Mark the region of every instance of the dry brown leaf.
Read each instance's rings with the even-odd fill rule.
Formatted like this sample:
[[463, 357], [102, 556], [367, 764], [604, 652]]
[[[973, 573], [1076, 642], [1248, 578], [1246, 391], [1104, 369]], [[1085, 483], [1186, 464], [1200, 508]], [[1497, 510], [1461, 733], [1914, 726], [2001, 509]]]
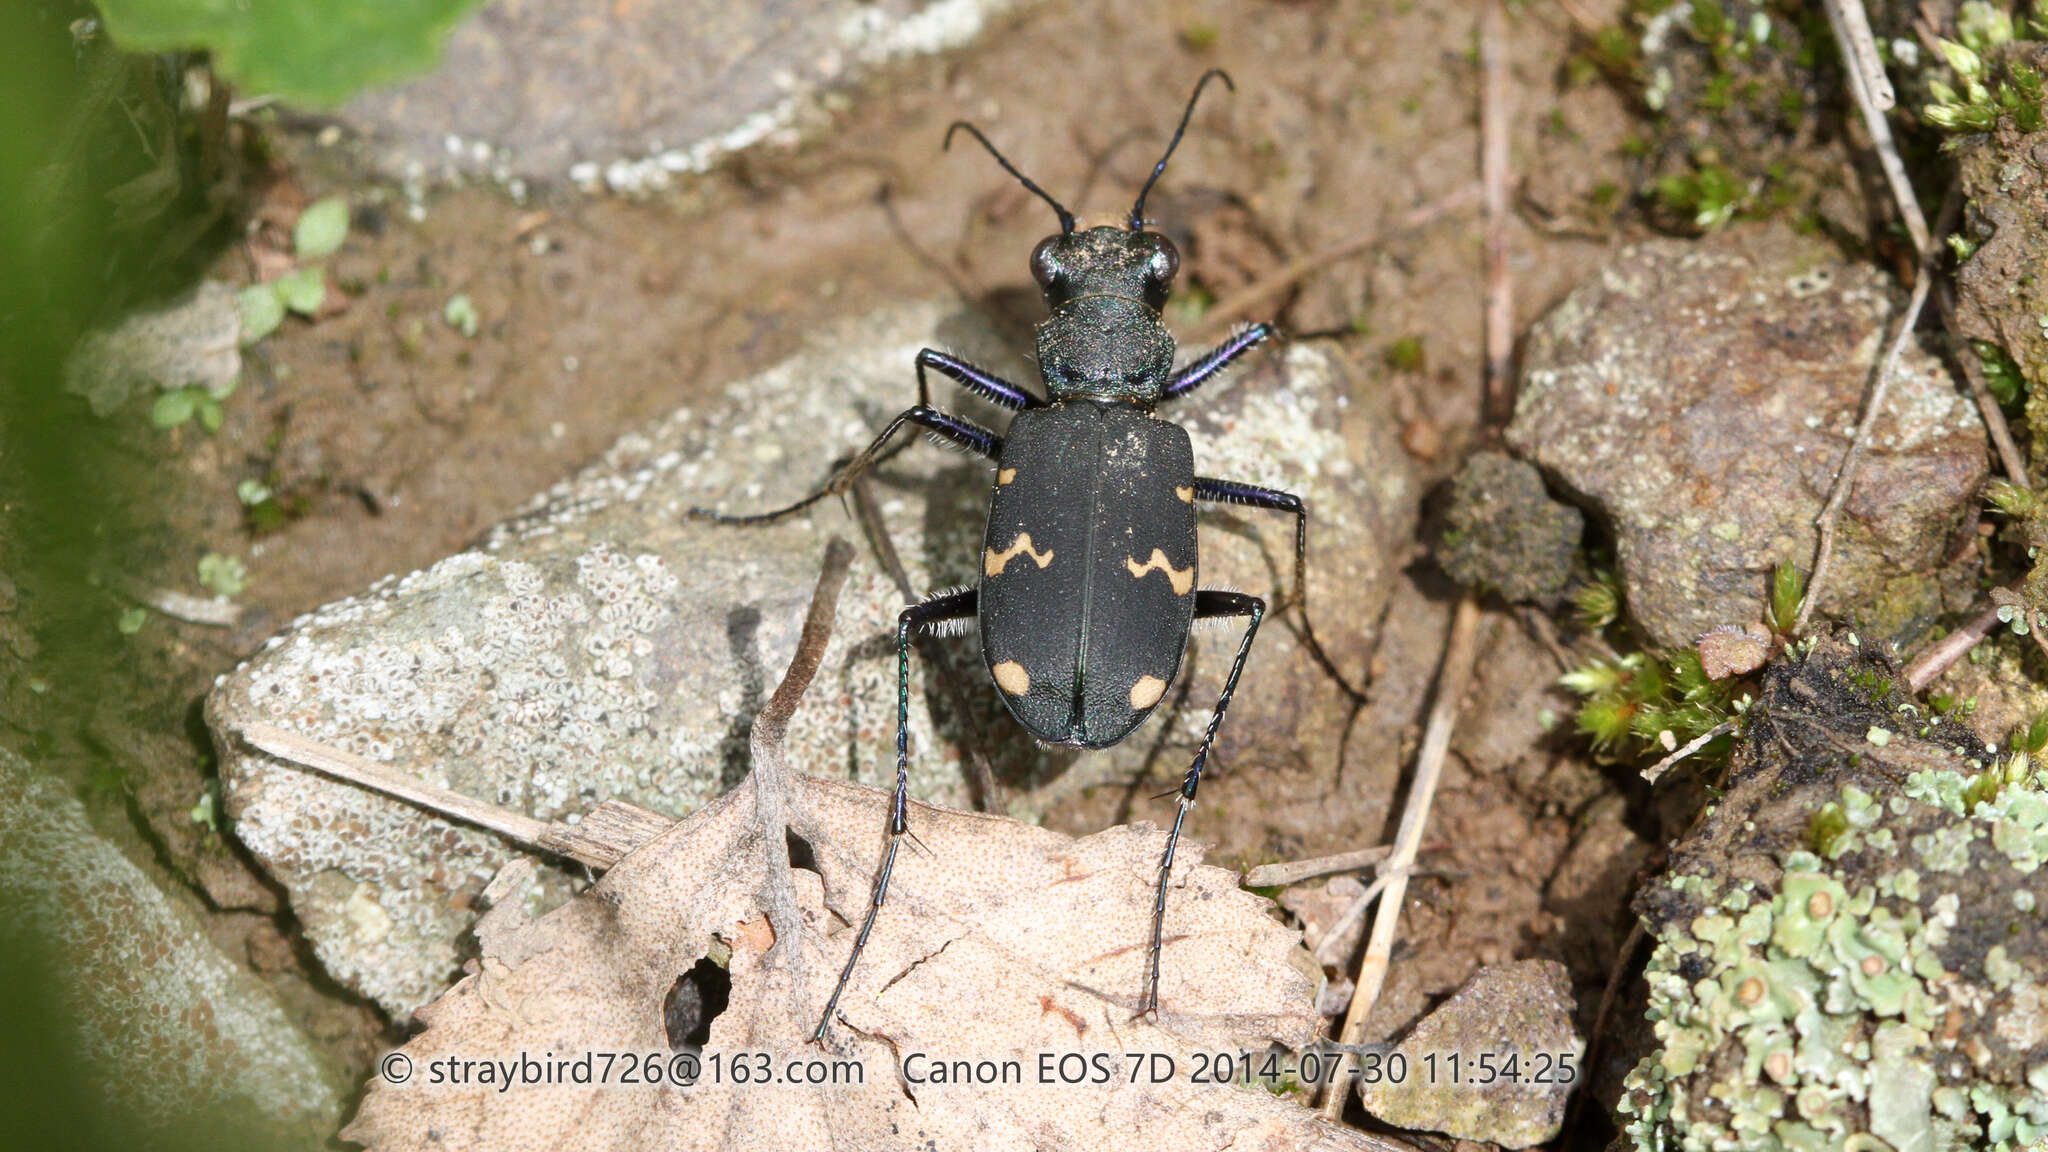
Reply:
[[[1263, 1053], [1271, 1042], [1298, 1049], [1317, 1034], [1309, 980], [1291, 965], [1300, 938], [1267, 915], [1268, 901], [1239, 889], [1232, 872], [1198, 864], [1186, 843], [1170, 898], [1159, 1022], [1132, 1017], [1143, 986], [1160, 832], [1124, 826], [1078, 840], [1004, 819], [915, 805], [911, 827], [928, 852], [905, 846], [885, 908], [824, 1046], [807, 1042], [865, 909], [886, 826], [887, 794], [842, 783], [803, 780], [792, 805], [792, 828], [811, 845], [819, 870], [794, 872], [806, 932], [798, 985], [760, 910], [765, 875], [752, 786], [738, 789], [627, 857], [582, 898], [522, 927], [493, 922], [473, 972], [420, 1014], [428, 1027], [401, 1050], [413, 1073], [403, 1085], [379, 1076], [346, 1136], [377, 1150], [835, 1149], [1174, 1148], [1398, 1149], [1402, 1146], [1327, 1123], [1297, 1103], [1256, 1086], [1191, 1083], [1197, 1052]], [[662, 1006], [679, 975], [723, 947], [730, 949], [731, 1005], [713, 1022], [700, 1080], [691, 1086], [434, 1084], [446, 1060], [574, 1060], [588, 1051], [669, 1055]], [[778, 1071], [790, 1060], [858, 1061], [864, 1083], [826, 1087], [714, 1083], [709, 1057], [746, 1052], [767, 1054]], [[914, 1052], [934, 1061], [1019, 1060], [1023, 1084], [906, 1084], [899, 1071]], [[1039, 1054], [1107, 1054], [1108, 1084], [1039, 1084]], [[1163, 1083], [1132, 1082], [1128, 1053], [1172, 1058], [1176, 1072]]]

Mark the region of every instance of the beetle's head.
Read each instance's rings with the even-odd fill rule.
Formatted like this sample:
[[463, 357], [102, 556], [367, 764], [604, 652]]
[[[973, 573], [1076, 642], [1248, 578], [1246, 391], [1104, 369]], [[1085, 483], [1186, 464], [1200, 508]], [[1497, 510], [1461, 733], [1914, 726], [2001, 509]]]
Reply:
[[1094, 295], [1113, 296], [1140, 302], [1156, 313], [1163, 309], [1181, 262], [1175, 245], [1161, 233], [1108, 226], [1059, 233], [1043, 239], [1032, 252], [1029, 264], [1049, 309], [1054, 311], [1075, 298]]

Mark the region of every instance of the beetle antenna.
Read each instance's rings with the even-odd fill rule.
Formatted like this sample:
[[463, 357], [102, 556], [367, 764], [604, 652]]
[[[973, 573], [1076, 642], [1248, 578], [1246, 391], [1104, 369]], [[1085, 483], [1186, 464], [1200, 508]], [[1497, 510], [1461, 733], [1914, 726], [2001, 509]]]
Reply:
[[974, 136], [999, 164], [1006, 171], [1018, 180], [1028, 190], [1047, 202], [1057, 214], [1063, 233], [1072, 233], [1076, 226], [1076, 217], [1048, 193], [1014, 167], [976, 127], [965, 121], [955, 121], [948, 128], [942, 150], [949, 150], [954, 133], [958, 130], [964, 129]]
[[1234, 84], [1226, 72], [1221, 69], [1210, 69], [1200, 78], [1189, 100], [1183, 115], [1164, 153], [1141, 190], [1131, 211], [1129, 227], [1133, 231], [1143, 231], [1143, 207], [1150, 190], [1163, 173], [1171, 156], [1179, 144], [1190, 121], [1197, 102], [1203, 90], [1211, 79], [1220, 78], [1228, 89], [1234, 93]]

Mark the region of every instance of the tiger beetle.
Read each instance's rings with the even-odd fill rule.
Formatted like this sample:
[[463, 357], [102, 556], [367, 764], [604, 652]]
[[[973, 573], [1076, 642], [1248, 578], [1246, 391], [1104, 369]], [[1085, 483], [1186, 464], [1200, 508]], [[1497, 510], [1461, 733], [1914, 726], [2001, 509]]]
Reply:
[[[1181, 664], [1194, 619], [1244, 618], [1245, 631], [1197, 751], [1178, 789], [1178, 808], [1160, 861], [1142, 1014], [1156, 1013], [1166, 899], [1176, 848], [1208, 757], [1268, 605], [1260, 596], [1198, 588], [1197, 502], [1227, 503], [1287, 512], [1295, 517], [1295, 603], [1303, 598], [1307, 510], [1295, 494], [1196, 474], [1190, 438], [1182, 427], [1153, 415], [1159, 403], [1186, 396], [1274, 333], [1268, 324], [1250, 324], [1179, 369], [1162, 314], [1180, 263], [1169, 238], [1146, 229], [1144, 202], [1184, 134], [1204, 86], [1228, 74], [1212, 69], [1198, 81], [1176, 130], [1128, 214], [1127, 225], [1078, 229], [1076, 216], [1012, 165], [971, 123], [954, 122], [945, 141], [963, 129], [981, 143], [1003, 169], [1055, 210], [1061, 230], [1037, 244], [1029, 264], [1051, 314], [1036, 330], [1045, 399], [963, 360], [926, 347], [916, 357], [920, 403], [900, 414], [820, 491], [781, 510], [739, 517], [695, 508], [692, 515], [733, 524], [772, 523], [844, 491], [881, 456], [899, 429], [911, 423], [996, 464], [978, 584], [911, 605], [898, 615], [897, 770], [887, 849], [876, 878], [872, 901], [812, 1041], [822, 1040], [882, 908], [899, 848], [908, 831], [907, 740], [910, 647], [913, 634], [972, 618], [977, 622], [984, 662], [1011, 715], [1038, 741], [1083, 749], [1106, 749], [1126, 739], [1163, 699]], [[929, 405], [928, 369], [1014, 414], [1002, 435]]]

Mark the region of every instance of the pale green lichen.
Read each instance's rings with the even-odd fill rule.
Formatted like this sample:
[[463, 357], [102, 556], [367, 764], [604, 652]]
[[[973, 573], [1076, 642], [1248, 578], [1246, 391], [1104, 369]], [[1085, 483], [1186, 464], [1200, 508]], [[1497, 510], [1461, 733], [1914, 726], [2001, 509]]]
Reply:
[[[1648, 1016], [1662, 1048], [1632, 1071], [1619, 1107], [1628, 1133], [1642, 1152], [1839, 1152], [1883, 1148], [1896, 1152], [2021, 1151], [2048, 1136], [2048, 1064], [2030, 1044], [2048, 1051], [2048, 1008], [2048, 987], [2037, 959], [1998, 945], [1959, 972], [1942, 961], [1964, 916], [1957, 887], [1968, 868], [2010, 867], [2019, 886], [2048, 858], [2048, 777], [2016, 757], [1978, 773], [1921, 770], [1905, 781], [1903, 804], [1846, 785], [1809, 832], [1815, 849], [1786, 852], [1776, 893], [1729, 886], [1707, 875], [1672, 876], [1668, 890], [1704, 910], [1665, 928], [1645, 975], [1650, 993]], [[2006, 1050], [2032, 1053], [2021, 1084], [1975, 1055], [1989, 1052], [1972, 1027]], [[2002, 910], [2034, 908], [2035, 891], [1992, 884]], [[1928, 829], [1933, 808], [1955, 822], [1897, 838], [1881, 822], [1900, 819]], [[2044, 1017], [2041, 1038], [2020, 1020]]]

